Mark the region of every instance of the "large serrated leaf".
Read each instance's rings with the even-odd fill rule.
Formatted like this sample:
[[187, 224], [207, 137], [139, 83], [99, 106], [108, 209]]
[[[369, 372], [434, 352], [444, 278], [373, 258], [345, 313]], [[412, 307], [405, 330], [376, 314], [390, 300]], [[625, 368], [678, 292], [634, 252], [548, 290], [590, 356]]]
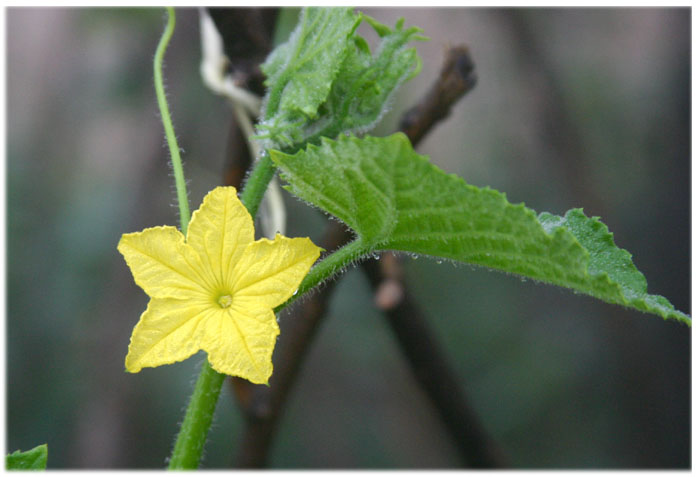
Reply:
[[[266, 109], [263, 120], [258, 126], [259, 138], [264, 140], [264, 148], [295, 149], [305, 143], [318, 143], [321, 137], [334, 137], [341, 133], [366, 131], [378, 121], [387, 109], [387, 103], [398, 87], [419, 71], [420, 63], [415, 49], [407, 46], [411, 41], [424, 39], [419, 28], [413, 27], [404, 29], [402, 20], [392, 29], [364, 15], [346, 17], [348, 13], [333, 13], [340, 18], [327, 20], [343, 25], [332, 28], [336, 55], [332, 62], [325, 53], [320, 58], [303, 62], [303, 69], [293, 67], [296, 47], [306, 37], [305, 50], [318, 51], [317, 43], [326, 44], [326, 38], [301, 33], [311, 28], [309, 17], [325, 18], [337, 9], [304, 9], [299, 25], [288, 42], [277, 48], [270, 56], [263, 67], [263, 71], [268, 75]], [[353, 32], [361, 18], [367, 20], [381, 38], [376, 52], [372, 54], [365, 40]]]
[[6, 456], [6, 470], [45, 470], [47, 463], [47, 456], [48, 452], [47, 448], [47, 444], [42, 444], [28, 451], [23, 452], [18, 450]]
[[337, 141], [323, 139], [320, 146], [311, 145], [293, 156], [272, 150], [271, 157], [289, 183], [288, 191], [342, 220], [356, 232], [359, 240], [377, 250], [396, 250], [435, 256], [488, 267], [573, 289], [611, 303], [627, 306], [690, 324], [690, 317], [676, 310], [664, 297], [647, 295], [645, 277], [634, 267], [629, 253], [616, 247], [606, 227], [595, 218], [586, 218], [580, 210], [572, 210], [563, 218], [544, 213], [538, 218], [534, 211], [521, 204], [509, 204], [504, 194], [488, 188], [478, 188], [453, 175], [449, 175], [415, 152], [407, 138], [401, 133], [385, 138], [366, 137], [362, 139], [341, 136]]

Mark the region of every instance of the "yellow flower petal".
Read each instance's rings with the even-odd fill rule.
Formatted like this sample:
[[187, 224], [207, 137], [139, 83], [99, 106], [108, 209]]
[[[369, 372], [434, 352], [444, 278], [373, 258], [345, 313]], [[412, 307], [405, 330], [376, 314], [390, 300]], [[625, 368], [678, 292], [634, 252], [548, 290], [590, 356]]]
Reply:
[[201, 349], [202, 337], [211, 331], [209, 327], [209, 320], [214, 312], [209, 303], [191, 299], [185, 300], [170, 298], [153, 298], [134, 329], [125, 363], [126, 369], [130, 372], [137, 373], [144, 367], [153, 367], [184, 360]]
[[151, 297], [166, 297], [183, 298], [206, 291], [207, 273], [199, 265], [197, 256], [185, 245], [182, 233], [172, 226], [162, 226], [146, 229], [141, 232], [127, 234], [123, 235], [118, 245], [118, 250], [124, 257], [133, 274], [135, 282]]
[[273, 308], [281, 304], [293, 295], [311, 266], [320, 255], [320, 248], [314, 245], [309, 238], [288, 238], [277, 234], [274, 241], [267, 239], [261, 239], [249, 245], [233, 270], [234, 290], [234, 302], [249, 309], [255, 309], [261, 307]]
[[207, 324], [216, 332], [206, 334], [202, 348], [207, 351], [209, 361], [213, 369], [221, 373], [243, 377], [256, 384], [266, 384], [273, 370], [272, 355], [279, 329], [274, 313], [269, 309], [254, 312], [246, 309], [240, 311], [235, 304], [228, 308], [228, 313], [218, 315]]
[[136, 281], [152, 298], [134, 329], [125, 365], [129, 372], [138, 372], [144, 367], [151, 367], [183, 360], [202, 349], [206, 351], [212, 367], [221, 373], [240, 376], [256, 383], [266, 383], [272, 372], [272, 355], [279, 329], [272, 309], [291, 297], [321, 252], [308, 238], [291, 239], [277, 235], [274, 241], [266, 239], [254, 242], [253, 220], [231, 187], [219, 187], [207, 194], [199, 210], [193, 214], [186, 241], [181, 233], [173, 227], [158, 227], [123, 236], [118, 247], [131, 269]]
[[200, 257], [201, 261], [210, 269], [219, 286], [223, 285], [231, 267], [238, 261], [246, 246], [254, 241], [254, 228], [252, 219], [248, 211], [238, 198], [234, 187], [217, 187], [206, 195], [199, 209], [195, 211], [188, 227], [187, 242]]

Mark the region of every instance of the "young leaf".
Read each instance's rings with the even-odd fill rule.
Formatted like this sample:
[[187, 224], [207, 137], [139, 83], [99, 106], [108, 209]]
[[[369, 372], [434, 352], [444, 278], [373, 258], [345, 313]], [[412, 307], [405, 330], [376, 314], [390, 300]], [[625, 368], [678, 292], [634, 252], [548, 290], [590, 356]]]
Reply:
[[342, 220], [356, 232], [359, 240], [377, 250], [396, 250], [441, 257], [488, 267], [573, 289], [611, 303], [627, 306], [690, 324], [690, 317], [675, 309], [665, 298], [647, 294], [645, 277], [633, 266], [629, 253], [616, 247], [606, 227], [595, 218], [586, 218], [580, 210], [571, 210], [564, 218], [545, 213], [538, 218], [533, 210], [507, 202], [505, 195], [489, 188], [479, 188], [465, 183], [463, 179], [446, 173], [415, 152], [407, 138], [401, 133], [385, 138], [366, 137], [362, 139], [341, 136], [336, 142], [323, 138], [320, 146], [311, 145], [294, 156], [271, 150], [271, 157], [289, 183], [288, 191]]
[[43, 470], [46, 468], [47, 460], [47, 444], [42, 444], [28, 451], [22, 452], [18, 450], [6, 456], [6, 470]]
[[[324, 136], [334, 137], [341, 133], [366, 131], [376, 123], [387, 109], [386, 104], [399, 86], [419, 72], [420, 64], [415, 49], [406, 47], [409, 42], [424, 39], [419, 34], [421, 30], [415, 27], [404, 29], [402, 20], [392, 29], [365, 15], [352, 16], [347, 10], [310, 8], [303, 11], [299, 25], [288, 42], [274, 50], [262, 68], [268, 77], [267, 83], [268, 89], [264, 119], [258, 126], [259, 138], [267, 140], [263, 147], [293, 149], [307, 142], [316, 143]], [[353, 33], [361, 19], [367, 20], [380, 37], [380, 44], [373, 56], [365, 39]], [[332, 32], [335, 57], [327, 58], [326, 51], [328, 40], [326, 36], [304, 32], [318, 30], [318, 24], [330, 24], [326, 28]], [[304, 61], [299, 61], [295, 52], [300, 49], [315, 52], [324, 51], [319, 58], [304, 56]]]
[[399, 21], [394, 30], [363, 14], [363, 18], [368, 21], [382, 39], [374, 56], [370, 51], [365, 40], [354, 34], [355, 46], [351, 48], [334, 83], [328, 98], [323, 107], [327, 121], [317, 121], [309, 126], [309, 131], [313, 133], [308, 137], [307, 142], [317, 143], [320, 137], [335, 137], [343, 132], [363, 132], [369, 130], [381, 117], [386, 110], [388, 101], [400, 85], [419, 73], [421, 64], [415, 49], [406, 47], [410, 41], [426, 39], [418, 34], [423, 31], [416, 27], [403, 29], [403, 20]]
[[287, 42], [281, 45], [273, 51], [261, 67], [267, 78], [265, 83], [268, 88], [265, 117], [272, 117], [280, 113], [301, 114], [315, 118], [318, 106], [325, 101], [349, 45], [348, 38], [359, 23], [359, 18], [354, 15], [351, 8], [304, 8], [301, 13], [299, 23]]

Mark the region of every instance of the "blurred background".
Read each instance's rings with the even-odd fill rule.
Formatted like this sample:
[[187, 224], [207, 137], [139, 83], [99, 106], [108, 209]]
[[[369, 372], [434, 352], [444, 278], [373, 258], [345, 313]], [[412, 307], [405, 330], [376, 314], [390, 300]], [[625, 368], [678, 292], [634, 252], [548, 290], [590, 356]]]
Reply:
[[[157, 225], [178, 223], [174, 191], [152, 84], [152, 57], [166, 17], [161, 9], [71, 9], [7, 8], [7, 41], [7, 452], [48, 442], [50, 468], [163, 468], [204, 354], [178, 364], [127, 374], [123, 363], [132, 329], [147, 304], [147, 296], [136, 286], [116, 247], [121, 234]], [[370, 8], [361, 10], [392, 26], [401, 15], [432, 39], [416, 45], [423, 62], [423, 72], [400, 90], [392, 111], [373, 133], [381, 136], [395, 131], [401, 113], [420, 99], [439, 72], [444, 50], [450, 45], [468, 44], [475, 62], [479, 83], [417, 149], [438, 165], [473, 184], [505, 191], [510, 201], [560, 215], [574, 206], [601, 217], [647, 278], [650, 293], [666, 296], [679, 310], [690, 312], [689, 208], [690, 196], [690, 9], [538, 9]], [[690, 464], [689, 328], [517, 277], [422, 259], [404, 261], [408, 281], [485, 429], [515, 468], [688, 468]], [[416, 385], [362, 273], [354, 268], [344, 275], [292, 393], [271, 452], [271, 468], [450, 468], [462, 463], [423, 391]], [[207, 191], [221, 184], [232, 119], [231, 107], [204, 87], [199, 77], [200, 46], [197, 10], [178, 9], [178, 24], [166, 57], [165, 74], [174, 123], [184, 155], [191, 205], [196, 208]], [[224, 387], [202, 466], [217, 469], [232, 465], [244, 423], [228, 386]], [[287, 235], [321, 238], [327, 219], [284, 193], [290, 218]]]

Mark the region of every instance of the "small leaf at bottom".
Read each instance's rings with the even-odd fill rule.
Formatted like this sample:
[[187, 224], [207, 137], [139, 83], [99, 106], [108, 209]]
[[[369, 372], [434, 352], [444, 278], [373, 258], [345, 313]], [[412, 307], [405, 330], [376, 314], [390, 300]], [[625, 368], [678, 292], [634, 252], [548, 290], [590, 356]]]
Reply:
[[47, 444], [43, 444], [24, 452], [18, 450], [6, 456], [6, 470], [45, 470], [47, 463]]

